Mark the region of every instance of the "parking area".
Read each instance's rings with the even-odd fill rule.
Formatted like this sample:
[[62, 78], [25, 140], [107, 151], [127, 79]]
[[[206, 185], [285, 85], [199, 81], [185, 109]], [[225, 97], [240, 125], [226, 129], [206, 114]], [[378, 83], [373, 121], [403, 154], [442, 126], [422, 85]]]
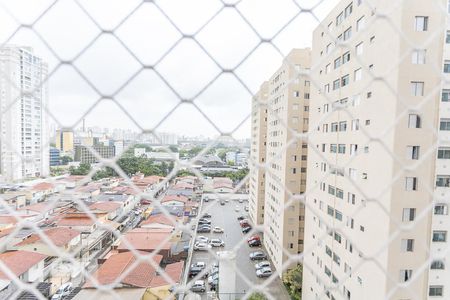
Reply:
[[[205, 262], [208, 266], [218, 261], [214, 254], [220, 251], [235, 251], [235, 266], [240, 271], [235, 274], [226, 274], [227, 286], [230, 286], [230, 281], [234, 280], [234, 285], [231, 281], [231, 286], [233, 286], [234, 293], [230, 293], [224, 294], [219, 282], [219, 287], [220, 299], [232, 299], [241, 298], [249, 289], [251, 285], [263, 283], [266, 279], [257, 277], [255, 271], [255, 265], [259, 261], [251, 261], [249, 258], [250, 253], [262, 249], [261, 247], [249, 247], [239, 224], [238, 217], [241, 216], [248, 217], [248, 212], [244, 210], [248, 203], [246, 194], [238, 195], [232, 195], [233, 199], [226, 200], [225, 194], [223, 201], [211, 195], [205, 194], [202, 199], [206, 197], [210, 199], [203, 202], [201, 216], [205, 213], [211, 214], [211, 227], [220, 227], [224, 229], [224, 233], [197, 233], [197, 236], [204, 236], [210, 239], [218, 238], [223, 240], [225, 244], [224, 247], [214, 247], [210, 249], [212, 251], [194, 251], [192, 258], [192, 263], [201, 262]], [[279, 278], [276, 278], [270, 285], [270, 291], [275, 299], [289, 299], [287, 292]], [[207, 299], [207, 293], [203, 293], [202, 299]], [[223, 280], [223, 275], [221, 272], [220, 279]]]

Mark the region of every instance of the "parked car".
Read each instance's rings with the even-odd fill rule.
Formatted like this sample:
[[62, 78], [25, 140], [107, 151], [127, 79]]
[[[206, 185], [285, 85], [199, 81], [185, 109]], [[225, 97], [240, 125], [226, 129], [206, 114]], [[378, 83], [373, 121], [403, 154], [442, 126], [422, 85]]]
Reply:
[[213, 247], [221, 247], [225, 246], [225, 244], [223, 240], [219, 239], [212, 239], [209, 241], [209, 245], [211, 245]]
[[200, 242], [194, 245], [194, 251], [205, 251], [212, 248], [212, 246], [208, 244]]
[[262, 251], [256, 251], [254, 252], [253, 252], [249, 254], [249, 258], [252, 260], [263, 260], [267, 259], [267, 255]]
[[205, 218], [211, 218], [211, 215], [208, 213], [204, 213], [202, 216], [203, 220]]
[[210, 276], [209, 276], [207, 280], [209, 282], [207, 283], [211, 283], [215, 280], [218, 280], [219, 278], [219, 274], [214, 275]]
[[213, 228], [213, 233], [224, 233], [224, 229], [220, 227], [218, 227], [217, 226]]
[[202, 293], [206, 291], [206, 286], [204, 280], [199, 280], [195, 281], [191, 288], [191, 291], [195, 292], [199, 292]]
[[[201, 273], [203, 270], [203, 268], [199, 267], [191, 267], [189, 271], [189, 277], [194, 277]], [[207, 278], [209, 274], [207, 273], [209, 272], [205, 272], [205, 274], [204, 272], [202, 278]]]
[[209, 202], [209, 198], [208, 197], [204, 197], [204, 202]]
[[67, 282], [59, 287], [55, 294], [53, 295], [51, 299], [54, 300], [62, 300], [62, 299], [70, 294], [72, 290], [72, 284], [71, 282]]
[[208, 219], [199, 219], [198, 224], [201, 224], [199, 225], [204, 224], [209, 224], [207, 225], [211, 224], [211, 221]]
[[209, 239], [208, 237], [202, 236], [197, 236], [196, 241], [197, 242], [201, 242], [208, 243]]
[[240, 203], [243, 203], [244, 200], [242, 199], [238, 199], [239, 204]]
[[207, 233], [211, 232], [211, 226], [201, 226], [197, 228], [197, 233]]
[[245, 206], [244, 209], [247, 213], [249, 210], [248, 206]]
[[251, 231], [252, 227], [250, 226], [246, 226], [248, 227], [243, 227], [242, 229], [242, 233], [246, 234], [247, 233]]
[[245, 219], [245, 217], [244, 216], [240, 216], [236, 219], [240, 221]]
[[239, 205], [236, 205], [235, 210], [237, 212], [241, 211], [240, 210], [240, 209]]
[[192, 264], [191, 263], [191, 268], [198, 268], [196, 267], [203, 269], [207, 266], [206, 265], [205, 262], [199, 261], [197, 262], [196, 262]]
[[256, 235], [252, 235], [251, 237], [247, 239], [247, 241], [248, 243], [252, 241], [253, 240], [260, 240], [261, 239], [260, 236]]
[[219, 268], [217, 267], [213, 267], [210, 271], [210, 273], [208, 274], [213, 275], [218, 274], [219, 270]]
[[265, 267], [260, 269], [259, 268], [256, 272], [256, 275], [259, 277], [268, 277], [272, 275], [272, 271], [270, 267]]
[[268, 261], [263, 261], [255, 264], [255, 268], [256, 270], [267, 267], [270, 267], [270, 262]]
[[225, 205], [225, 201], [221, 200], [220, 203], [220, 205], [223, 205], [221, 206]]
[[214, 291], [216, 291], [218, 286], [219, 280], [217, 279], [215, 280], [213, 280], [210, 284], [209, 282], [210, 286], [210, 289]]
[[249, 227], [250, 225], [248, 221], [247, 220], [244, 220], [240, 221], [240, 226], [243, 227]]
[[259, 240], [251, 240], [249, 243], [248, 241], [248, 245], [251, 247], [257, 247], [261, 246], [261, 241]]

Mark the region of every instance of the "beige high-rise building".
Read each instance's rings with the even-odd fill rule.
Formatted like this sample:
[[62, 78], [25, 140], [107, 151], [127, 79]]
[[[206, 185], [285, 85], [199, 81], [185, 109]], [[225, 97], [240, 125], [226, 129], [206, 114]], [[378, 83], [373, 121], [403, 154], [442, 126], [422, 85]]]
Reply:
[[74, 150], [74, 136], [73, 131], [57, 130], [56, 133], [55, 144], [56, 148], [63, 152], [73, 152]]
[[[340, 2], [315, 30], [313, 36], [312, 81], [319, 86], [312, 89], [310, 116], [311, 133], [309, 137], [307, 196], [303, 281], [303, 299], [374, 299], [450, 299], [450, 271], [448, 247], [449, 231], [448, 203], [450, 176], [450, 134], [450, 84], [441, 81], [450, 71], [450, 35], [447, 29], [447, 0], [428, 1], [418, 0], [402, 1], [380, 0], [370, 2], [345, 0]], [[335, 45], [337, 41], [342, 42], [344, 46]], [[384, 19], [376, 18], [379, 13]]]
[[307, 140], [296, 135], [308, 132], [309, 95], [310, 84], [308, 76], [310, 67], [310, 49], [294, 49], [288, 54], [280, 67], [269, 80], [268, 93], [268, 101], [266, 153], [267, 168], [265, 174], [264, 232], [264, 244], [271, 259], [279, 275], [296, 264], [292, 261], [285, 265], [291, 254], [296, 255], [303, 251], [304, 211], [304, 207], [298, 198], [304, 192], [306, 184], [306, 172]]
[[265, 170], [264, 166], [266, 159], [267, 120], [267, 114], [268, 82], [264, 82], [261, 86], [259, 91], [253, 98], [252, 102], [251, 123], [251, 143], [250, 164], [249, 197], [249, 215], [253, 223], [259, 225], [263, 224], [264, 218], [265, 176]]

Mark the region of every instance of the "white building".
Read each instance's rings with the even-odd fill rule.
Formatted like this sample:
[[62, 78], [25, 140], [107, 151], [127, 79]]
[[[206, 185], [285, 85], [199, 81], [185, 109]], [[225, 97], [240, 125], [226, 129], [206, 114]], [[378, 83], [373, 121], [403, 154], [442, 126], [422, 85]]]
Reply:
[[49, 158], [47, 120], [43, 109], [47, 101], [47, 86], [43, 81], [47, 75], [47, 65], [41, 58], [34, 55], [32, 49], [27, 47], [7, 46], [0, 48], [0, 167], [0, 172], [4, 180], [15, 181], [27, 178], [45, 176], [49, 175]]

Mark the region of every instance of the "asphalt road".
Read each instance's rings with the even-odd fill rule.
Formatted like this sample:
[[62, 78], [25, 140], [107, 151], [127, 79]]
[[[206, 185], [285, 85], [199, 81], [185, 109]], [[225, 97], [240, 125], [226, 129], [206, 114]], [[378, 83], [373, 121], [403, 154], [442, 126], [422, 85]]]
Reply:
[[[197, 233], [197, 235], [203, 235], [209, 238], [222, 238], [225, 242], [225, 247], [217, 248], [212, 248], [212, 252], [235, 250], [236, 256], [235, 264], [241, 273], [236, 272], [235, 277], [230, 275], [230, 278], [235, 278], [235, 295], [220, 295], [220, 299], [231, 299], [242, 298], [251, 286], [264, 283], [266, 279], [256, 277], [254, 265], [259, 261], [250, 261], [249, 254], [254, 251], [263, 249], [259, 247], [250, 248], [246, 241], [247, 236], [242, 233], [237, 217], [241, 215], [246, 216], [249, 214], [243, 208], [248, 205], [247, 201], [240, 203], [236, 200], [231, 200], [222, 206], [217, 199], [208, 202], [204, 202], [200, 217], [205, 211], [212, 215], [211, 220], [212, 227], [217, 226], [224, 228], [225, 233], [221, 234], [213, 233]], [[269, 290], [275, 299], [289, 299], [287, 292], [279, 278], [269, 284]], [[192, 258], [192, 263], [202, 261], [211, 264], [217, 260], [213, 254], [205, 251], [195, 251]], [[248, 195], [233, 195], [234, 198], [246, 198]], [[201, 299], [207, 299], [206, 294], [204, 294]], [[240, 211], [235, 211], [237, 206]], [[212, 196], [206, 195], [210, 198]]]

